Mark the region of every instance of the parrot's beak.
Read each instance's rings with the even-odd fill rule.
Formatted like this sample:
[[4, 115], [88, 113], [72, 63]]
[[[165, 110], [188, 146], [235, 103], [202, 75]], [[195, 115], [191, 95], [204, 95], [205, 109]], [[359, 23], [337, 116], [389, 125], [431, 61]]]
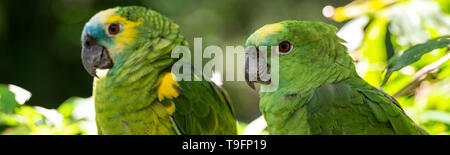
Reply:
[[107, 49], [97, 44], [96, 39], [89, 35], [85, 35], [83, 38], [82, 43], [82, 61], [83, 65], [90, 75], [94, 77], [98, 77], [96, 73], [96, 68], [103, 69], [107, 69], [112, 67], [113, 66], [113, 62], [108, 53]]
[[245, 65], [245, 78], [247, 85], [253, 89], [255, 89], [254, 82], [255, 81], [251, 81], [250, 82], [249, 77], [248, 69], [249, 71], [248, 66], [248, 57], [246, 54]]
[[[269, 66], [264, 59], [259, 58], [260, 53], [257, 47], [247, 47], [245, 51], [245, 79], [249, 87], [250, 87], [255, 90], [255, 86], [254, 83], [261, 83], [266, 84], [270, 83], [270, 79], [270, 75], [267, 74]], [[269, 78], [269, 80], [265, 81], [261, 79], [261, 75], [266, 76], [265, 79]]]

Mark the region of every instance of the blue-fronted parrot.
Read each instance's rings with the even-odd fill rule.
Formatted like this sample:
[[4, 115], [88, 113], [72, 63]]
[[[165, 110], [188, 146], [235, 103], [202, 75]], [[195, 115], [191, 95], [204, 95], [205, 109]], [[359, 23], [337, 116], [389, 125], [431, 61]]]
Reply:
[[[171, 68], [178, 59], [171, 57], [172, 49], [177, 46], [188, 46], [187, 42], [180, 33], [179, 26], [171, 20], [157, 12], [143, 7], [131, 6], [127, 7], [117, 7], [99, 12], [86, 23], [82, 32], [82, 61], [85, 68], [94, 78], [94, 86], [93, 93], [95, 105], [96, 119], [99, 134], [228, 134], [236, 134], [236, 121], [232, 105], [225, 91], [213, 83], [204, 80], [200, 81], [177, 80], [178, 76], [171, 72]], [[197, 77], [192, 70], [192, 77]]]

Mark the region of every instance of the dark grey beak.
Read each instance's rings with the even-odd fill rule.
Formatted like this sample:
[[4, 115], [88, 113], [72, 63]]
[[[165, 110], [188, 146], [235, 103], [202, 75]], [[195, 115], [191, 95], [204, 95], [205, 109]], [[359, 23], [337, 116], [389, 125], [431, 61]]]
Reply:
[[258, 51], [253, 51], [251, 50], [256, 50], [256, 48], [254, 49], [251, 48], [253, 47], [247, 47], [245, 51], [246, 52], [245, 55], [245, 78], [247, 85], [253, 89], [255, 89], [255, 88], [254, 84], [255, 80], [250, 80], [249, 75], [250, 75], [249, 70], [250, 70], [249, 63], [249, 54], [252, 52], [256, 52]]
[[270, 76], [268, 73], [268, 64], [267, 64], [265, 59], [257, 47], [247, 47], [245, 51], [246, 52], [245, 57], [245, 79], [249, 87], [253, 89], [255, 89], [254, 83], [261, 83], [266, 84], [270, 83]]
[[83, 65], [90, 75], [94, 77], [98, 77], [96, 74], [96, 70], [97, 68], [104, 69], [112, 68], [114, 64], [108, 53], [107, 49], [102, 46], [98, 45], [96, 39], [89, 35], [85, 35], [83, 38], [82, 43], [82, 61]]

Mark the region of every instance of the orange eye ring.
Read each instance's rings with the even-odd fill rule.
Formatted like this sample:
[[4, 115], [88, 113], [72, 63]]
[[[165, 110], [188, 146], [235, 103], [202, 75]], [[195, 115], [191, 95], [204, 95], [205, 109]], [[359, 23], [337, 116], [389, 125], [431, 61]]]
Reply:
[[112, 23], [114, 24], [110, 24], [108, 27], [108, 32], [110, 35], [114, 35], [119, 33], [120, 31], [120, 25], [116, 23]]
[[279, 52], [282, 54], [286, 54], [290, 52], [292, 48], [292, 47], [291, 43], [287, 41], [282, 41], [284, 42], [279, 43], [278, 48], [279, 48]]

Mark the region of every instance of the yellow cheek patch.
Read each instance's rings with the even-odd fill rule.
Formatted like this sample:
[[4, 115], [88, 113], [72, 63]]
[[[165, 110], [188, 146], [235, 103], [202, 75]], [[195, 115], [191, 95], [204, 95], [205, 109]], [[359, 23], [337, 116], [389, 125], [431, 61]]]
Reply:
[[127, 19], [121, 16], [117, 15], [113, 12], [111, 13], [113, 14], [109, 13], [104, 22], [105, 28], [107, 32], [107, 26], [112, 23], [117, 23], [121, 24], [121, 32], [114, 36], [115, 41], [116, 39], [116, 44], [110, 49], [110, 53], [112, 58], [121, 51], [127, 46], [135, 41], [136, 36], [139, 34], [139, 31], [134, 28], [144, 23], [143, 22], [143, 20], [139, 20], [135, 22], [127, 20]]
[[170, 99], [175, 98], [179, 96], [179, 94], [175, 88], [173, 87], [175, 86], [179, 86], [179, 83], [176, 82], [174, 78], [176, 78], [174, 74], [172, 73], [166, 73], [163, 77], [161, 82], [158, 88], [158, 100], [161, 101], [165, 99], [165, 98]]

